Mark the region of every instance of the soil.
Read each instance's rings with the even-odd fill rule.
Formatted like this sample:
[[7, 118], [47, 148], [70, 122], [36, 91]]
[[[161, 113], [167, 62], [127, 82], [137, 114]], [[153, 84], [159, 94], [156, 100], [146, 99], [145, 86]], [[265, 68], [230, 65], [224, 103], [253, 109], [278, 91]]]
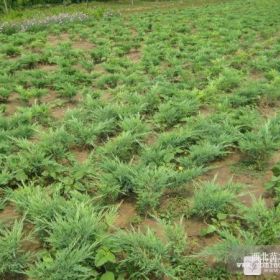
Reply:
[[132, 61], [135, 62], [136, 62], [140, 61], [141, 57], [141, 53], [140, 51], [136, 49], [132, 49], [127, 55], [127, 58]]
[[53, 72], [57, 70], [58, 68], [58, 66], [54, 64], [39, 64], [37, 67], [38, 69], [44, 71], [49, 72]]
[[0, 221], [5, 223], [9, 223], [20, 217], [20, 216], [16, 211], [14, 206], [12, 205], [7, 205], [3, 211], [0, 211]]
[[132, 218], [136, 216], [137, 214], [136, 207], [135, 209], [135, 204], [131, 202], [124, 202], [123, 200], [118, 210], [118, 214], [114, 225], [120, 228], [126, 228], [130, 225]]
[[85, 40], [78, 40], [80, 41], [75, 41], [72, 43], [72, 47], [76, 49], [80, 49], [86, 51], [90, 51], [94, 49], [95, 47], [95, 45]]
[[61, 43], [62, 42], [69, 41], [69, 34], [67, 33], [62, 33], [58, 35], [52, 35], [48, 36], [47, 40], [50, 45], [54, 47]]
[[264, 75], [263, 72], [261, 72], [256, 70], [251, 72], [251, 76], [250, 76], [252, 80], [257, 81], [264, 79]]
[[113, 99], [111, 98], [113, 98], [111, 93], [109, 92], [105, 92], [101, 94], [100, 99], [103, 101], [109, 101]]
[[12, 93], [9, 97], [7, 102], [6, 104], [6, 108], [5, 115], [8, 116], [12, 115], [17, 111], [19, 107], [21, 107], [25, 105], [23, 101], [21, 101], [18, 94], [16, 93]]
[[79, 163], [83, 163], [87, 160], [89, 155], [89, 151], [87, 150], [73, 149], [72, 152], [74, 155], [76, 159]]

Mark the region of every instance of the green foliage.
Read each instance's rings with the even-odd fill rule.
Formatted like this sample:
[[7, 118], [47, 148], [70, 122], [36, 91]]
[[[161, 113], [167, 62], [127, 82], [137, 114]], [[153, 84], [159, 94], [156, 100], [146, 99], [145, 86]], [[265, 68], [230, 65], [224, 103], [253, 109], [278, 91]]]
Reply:
[[237, 204], [236, 187], [239, 188], [239, 186], [235, 186], [230, 183], [223, 186], [220, 186], [213, 181], [211, 182], [205, 182], [198, 188], [194, 194], [192, 212], [192, 214], [198, 217], [203, 218], [207, 218], [216, 217], [220, 213], [228, 213], [234, 210], [234, 208]]
[[241, 152], [243, 153], [247, 162], [251, 164], [255, 164], [257, 169], [261, 169], [266, 162], [273, 151], [279, 147], [278, 139], [278, 135], [275, 135], [274, 130], [273, 123], [269, 121], [257, 131], [249, 132], [245, 134], [240, 140], [239, 144]]
[[28, 276], [39, 280], [42, 279], [57, 280], [61, 279], [62, 280], [66, 279], [73, 280], [82, 280], [91, 279], [97, 275], [97, 273], [88, 263], [91, 259], [91, 250], [92, 250], [90, 246], [83, 246], [80, 248], [74, 248], [68, 247], [64, 249], [56, 251], [54, 256], [47, 254], [37, 261], [35, 265], [31, 267], [27, 273]]
[[119, 135], [115, 138], [108, 142], [100, 149], [100, 153], [105, 156], [116, 157], [121, 160], [124, 161], [128, 161], [132, 158], [133, 154], [137, 153], [138, 150], [141, 143], [137, 138], [138, 137], [132, 134], [132, 133], [128, 131], [128, 132], [124, 131]]
[[[2, 278], [17, 278], [26, 273], [31, 279], [94, 279], [98, 280], [149, 279], [231, 279], [222, 266], [212, 266], [191, 256], [210, 234], [222, 239], [211, 250], [221, 260], [225, 260], [235, 245], [277, 244], [279, 239], [279, 172], [274, 168], [274, 176], [267, 187], [275, 205], [267, 207], [263, 201], [253, 201], [251, 207], [242, 206], [238, 196], [243, 198], [242, 187], [235, 183], [219, 185], [210, 179], [194, 190], [193, 181], [213, 167], [222, 173], [215, 162], [230, 168], [240, 158], [251, 165], [242, 165], [245, 170], [255, 166], [257, 175], [263, 176], [258, 170], [264, 168], [273, 152], [280, 148], [280, 117], [276, 113], [279, 106], [279, 18], [280, 6], [276, 0], [236, 1], [229, 2], [214, 0], [206, 5], [203, 0], [197, 0], [195, 8], [189, 6], [195, 2], [172, 3], [172, 11], [165, 4], [157, 3], [158, 9], [139, 14], [143, 7], [154, 7], [154, 3], [137, 3], [133, 16], [124, 17], [117, 12], [129, 5], [95, 3], [17, 10], [1, 17], [0, 32], [0, 187], [0, 208], [14, 206], [19, 215], [24, 215], [24, 230], [8, 225], [0, 225], [3, 244]], [[190, 215], [208, 223], [197, 245], [186, 239], [185, 218]], [[41, 244], [34, 260], [28, 261], [25, 237], [25, 227], [34, 230]], [[151, 222], [151, 215], [158, 214], [165, 222], [156, 221], [156, 233], [143, 231], [143, 225]], [[60, 21], [56, 24], [49, 24], [50, 15], [58, 15], [63, 11], [71, 22]], [[16, 239], [16, 254], [6, 254], [6, 246]], [[86, 20], [76, 21], [74, 13], [78, 10], [89, 15]], [[120, 200], [125, 200], [116, 213], [115, 204], [120, 204]], [[128, 224], [138, 226], [137, 230], [129, 230]], [[126, 200], [135, 204], [127, 210]], [[172, 224], [183, 215], [182, 223]], [[25, 1], [22, 5], [33, 4], [45, 4]], [[104, 11], [104, 6], [112, 8], [112, 12]], [[126, 231], [119, 231], [118, 226], [125, 227]], [[243, 179], [236, 174], [234, 181]], [[208, 178], [214, 173], [210, 172], [204, 175]], [[21, 20], [34, 18], [29, 23]], [[17, 22], [4, 23], [15, 18]], [[10, 261], [15, 255], [18, 260]]]
[[225, 150], [226, 146], [225, 148], [222, 144], [219, 145], [210, 143], [205, 141], [206, 142], [199, 143], [190, 147], [189, 156], [188, 160], [198, 166], [201, 166], [205, 164], [209, 164], [209, 163], [226, 155], [227, 153]]
[[58, 215], [61, 213], [58, 212], [53, 220], [49, 221], [48, 229], [49, 235], [46, 240], [54, 249], [59, 250], [71, 247], [81, 247], [91, 245], [93, 249], [97, 246], [99, 242], [106, 238], [106, 233], [109, 226], [106, 222], [113, 219], [108, 216], [113, 214], [113, 210], [109, 213], [104, 212], [99, 209], [94, 209], [92, 205], [88, 202], [78, 201], [77, 202], [73, 201], [67, 205], [67, 209], [62, 209], [65, 211], [65, 215]]
[[124, 271], [129, 275], [129, 279], [146, 279], [168, 277], [171, 279], [177, 279], [175, 275], [177, 258], [182, 258], [182, 253], [187, 249], [186, 238], [183, 228], [179, 225], [176, 227], [175, 231], [171, 232], [172, 225], [163, 225], [164, 231], [166, 233], [167, 243], [164, 243], [161, 239], [157, 237], [155, 233], [149, 229], [144, 233], [135, 230], [127, 232], [126, 231], [122, 231], [117, 234], [114, 240], [114, 244], [120, 248], [124, 254], [120, 262], [120, 269]]
[[251, 207], [246, 207], [242, 208], [243, 212], [243, 217], [246, 222], [248, 226], [248, 231], [252, 232], [255, 236], [255, 241], [259, 245], [268, 245], [277, 244], [279, 239], [279, 215], [280, 207], [272, 208], [268, 208], [265, 203], [265, 201], [261, 199], [257, 200], [255, 198]]
[[229, 97], [229, 102], [232, 107], [246, 106], [247, 105], [258, 104], [263, 94], [265, 93], [266, 89], [265, 85], [259, 82], [251, 82], [237, 90], [237, 91], [233, 96]]
[[161, 104], [159, 107], [159, 111], [155, 115], [155, 121], [162, 125], [166, 126], [167, 127], [171, 127], [177, 124], [182, 121], [187, 120], [187, 118], [197, 113], [199, 105], [197, 101], [194, 99], [189, 98], [191, 97], [186, 96], [185, 99], [182, 98], [178, 100], [174, 99], [171, 100]]
[[0, 274], [1, 278], [8, 277], [16, 277], [23, 274], [28, 265], [30, 259], [30, 255], [22, 249], [22, 244], [31, 238], [26, 235], [23, 230], [23, 220], [20, 221], [15, 221], [11, 228], [0, 228]]
[[275, 196], [276, 203], [279, 204], [280, 200], [280, 163], [278, 162], [272, 169], [273, 175], [269, 182], [265, 186], [268, 191], [274, 196]]
[[[238, 236], [233, 235], [230, 231], [226, 230], [220, 232], [220, 234], [223, 239], [222, 241], [215, 244], [211, 246], [207, 247], [202, 251], [200, 255], [205, 256], [213, 256], [219, 262], [223, 262], [225, 263], [229, 261], [229, 259], [233, 259], [234, 257], [233, 253], [234, 253], [236, 248], [242, 248], [246, 249], [249, 246], [253, 246], [257, 245], [254, 235], [248, 232], [240, 230]], [[237, 253], [241, 254], [241, 250]]]

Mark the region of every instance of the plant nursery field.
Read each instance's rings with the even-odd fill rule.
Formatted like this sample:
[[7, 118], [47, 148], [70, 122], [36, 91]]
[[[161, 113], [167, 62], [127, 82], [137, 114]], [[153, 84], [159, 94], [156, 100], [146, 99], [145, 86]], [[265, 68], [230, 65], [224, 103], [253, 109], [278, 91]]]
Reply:
[[[231, 0], [225, 1], [196, 1], [160, 8], [136, 9], [132, 12], [98, 10], [95, 14], [77, 13], [15, 24], [9, 23], [0, 24], [0, 279], [7, 280], [23, 279], [36, 280], [137, 280], [246, 279], [230, 272], [226, 265], [234, 246], [280, 245], [280, 2], [276, 0]], [[267, 279], [280, 279], [279, 275]]]

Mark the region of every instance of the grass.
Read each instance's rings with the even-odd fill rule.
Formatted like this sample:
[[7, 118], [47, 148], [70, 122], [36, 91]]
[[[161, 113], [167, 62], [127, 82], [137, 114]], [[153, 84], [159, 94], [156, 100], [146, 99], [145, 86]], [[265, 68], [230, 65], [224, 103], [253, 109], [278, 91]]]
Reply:
[[[279, 174], [277, 165], [273, 168], [274, 176], [269, 183], [266, 175], [277, 160], [280, 146], [279, 135], [279, 83], [280, 71], [279, 48], [280, 5], [276, 0], [189, 1], [135, 2], [133, 7], [128, 2], [104, 3], [94, 2], [67, 6], [37, 7], [28, 10], [14, 11], [1, 17], [1, 21], [21, 22], [32, 17], [39, 18], [60, 13], [81, 11], [88, 15], [87, 20], [41, 26], [22, 32], [11, 30], [0, 34], [0, 201], [1, 247], [0, 278], [9, 276], [56, 280], [65, 279], [188, 279], [197, 277], [211, 279], [230, 279], [230, 273], [222, 266], [208, 266], [208, 262], [194, 258], [199, 253], [210, 254], [225, 262], [232, 245], [274, 245], [279, 243]], [[34, 232], [34, 239], [41, 245], [35, 250], [27, 248], [25, 238], [30, 231]], [[184, 225], [193, 225], [196, 232], [201, 225], [204, 234], [196, 233]], [[231, 167], [242, 163], [242, 172], [237, 169], [233, 175]], [[257, 198], [247, 196], [248, 189], [263, 197]], [[206, 248], [205, 244], [219, 239], [216, 245]], [[10, 208], [19, 216], [12, 217]], [[252, 168], [257, 176], [252, 179]]]

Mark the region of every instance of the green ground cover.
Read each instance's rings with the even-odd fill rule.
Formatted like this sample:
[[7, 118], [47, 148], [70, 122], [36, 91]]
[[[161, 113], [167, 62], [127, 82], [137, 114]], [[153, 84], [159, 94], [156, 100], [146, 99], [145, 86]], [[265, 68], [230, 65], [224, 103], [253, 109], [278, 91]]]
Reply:
[[[130, 14], [113, 10], [80, 22], [56, 24], [43, 28], [34, 28], [27, 32], [0, 32], [0, 209], [0, 279], [66, 280], [95, 279], [101, 280], [124, 279], [235, 279], [224, 267], [230, 247], [236, 245], [278, 245], [280, 224], [279, 192], [280, 104], [280, 2], [272, 0], [240, 1], [236, 0], [190, 7], [188, 2], [179, 7], [156, 9], [145, 11], [144, 5]], [[217, 264], [209, 266], [207, 255], [215, 255]]]

